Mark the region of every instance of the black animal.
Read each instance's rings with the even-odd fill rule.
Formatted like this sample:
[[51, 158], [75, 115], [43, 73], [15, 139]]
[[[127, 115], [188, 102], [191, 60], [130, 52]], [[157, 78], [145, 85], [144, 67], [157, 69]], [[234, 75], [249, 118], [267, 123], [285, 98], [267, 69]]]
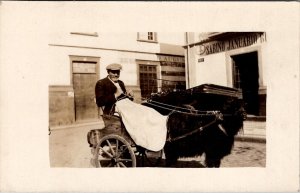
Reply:
[[[168, 132], [168, 137], [164, 149], [166, 160], [166, 166], [171, 167], [175, 165], [179, 157], [190, 157], [199, 156], [205, 153], [205, 161], [206, 167], [220, 167], [221, 159], [230, 153], [234, 143], [234, 137], [242, 127], [245, 119], [245, 113], [242, 101], [238, 91], [234, 89], [215, 85], [201, 85], [199, 87], [181, 92], [162, 94], [164, 95], [153, 95], [152, 98], [146, 105], [154, 108], [161, 113], [169, 115], [167, 124]], [[182, 107], [182, 108], [171, 109], [172, 105]], [[162, 107], [161, 104], [166, 104], [171, 105]], [[183, 108], [191, 107], [188, 111]]]

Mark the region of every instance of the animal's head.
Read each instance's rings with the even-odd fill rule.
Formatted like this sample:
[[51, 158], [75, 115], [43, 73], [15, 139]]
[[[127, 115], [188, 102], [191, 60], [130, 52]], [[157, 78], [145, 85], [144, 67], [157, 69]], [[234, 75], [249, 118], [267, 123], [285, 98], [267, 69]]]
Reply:
[[237, 134], [237, 133], [243, 126], [243, 121], [246, 120], [247, 116], [246, 112], [244, 108], [244, 103], [242, 100], [238, 99], [229, 99], [224, 105], [222, 112], [224, 115], [224, 119], [222, 122], [222, 124], [228, 133], [229, 134], [233, 136]]

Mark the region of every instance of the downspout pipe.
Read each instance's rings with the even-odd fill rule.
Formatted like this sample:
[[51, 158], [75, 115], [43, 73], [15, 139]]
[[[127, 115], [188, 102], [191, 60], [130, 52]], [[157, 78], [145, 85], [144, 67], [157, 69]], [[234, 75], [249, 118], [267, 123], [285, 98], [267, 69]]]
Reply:
[[187, 48], [186, 51], [186, 89], [189, 89], [190, 87], [190, 81], [189, 66], [189, 41], [188, 32], [186, 32], [185, 35]]

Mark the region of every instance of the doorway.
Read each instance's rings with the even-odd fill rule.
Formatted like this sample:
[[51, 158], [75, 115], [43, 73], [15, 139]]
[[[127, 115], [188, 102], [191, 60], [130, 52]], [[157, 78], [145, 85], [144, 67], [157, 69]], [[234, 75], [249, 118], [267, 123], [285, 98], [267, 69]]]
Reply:
[[247, 114], [254, 115], [259, 115], [259, 78], [258, 59], [258, 55], [257, 51], [253, 52], [236, 55], [231, 55], [232, 60], [233, 80], [233, 86], [242, 90], [243, 95], [243, 99], [245, 103], [245, 107]]
[[98, 119], [98, 109], [95, 103], [94, 97], [95, 95], [95, 85], [98, 79], [97, 66], [99, 62], [93, 61], [78, 61], [74, 60], [72, 63], [72, 77], [74, 93], [75, 113], [75, 118], [76, 122], [81, 121], [90, 121]]

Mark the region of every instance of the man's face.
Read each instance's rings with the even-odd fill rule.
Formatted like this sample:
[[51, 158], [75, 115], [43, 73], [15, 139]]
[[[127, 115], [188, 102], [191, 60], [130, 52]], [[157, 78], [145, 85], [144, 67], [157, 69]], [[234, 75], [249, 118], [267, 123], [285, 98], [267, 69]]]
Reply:
[[120, 70], [109, 70], [108, 73], [110, 79], [115, 82], [119, 80], [120, 72]]

